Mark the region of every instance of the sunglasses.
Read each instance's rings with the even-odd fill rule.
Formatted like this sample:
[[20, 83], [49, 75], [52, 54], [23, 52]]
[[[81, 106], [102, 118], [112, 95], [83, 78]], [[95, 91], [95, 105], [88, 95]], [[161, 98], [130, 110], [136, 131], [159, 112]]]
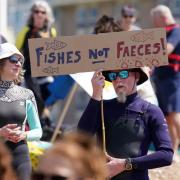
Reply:
[[34, 13], [37, 14], [41, 13], [42, 14], [46, 14], [46, 11], [34, 10]]
[[18, 56], [13, 55], [7, 58], [8, 59], [10, 63], [15, 64], [17, 64], [19, 61], [21, 65], [23, 65], [24, 61], [25, 60], [21, 57], [18, 57]]
[[108, 77], [110, 81], [113, 81], [117, 79], [117, 77], [120, 77], [121, 79], [125, 79], [129, 77], [129, 71], [127, 70], [121, 70], [123, 71], [116, 72], [112, 72], [108, 73]]
[[124, 18], [133, 18], [135, 16], [131, 15], [123, 15]]

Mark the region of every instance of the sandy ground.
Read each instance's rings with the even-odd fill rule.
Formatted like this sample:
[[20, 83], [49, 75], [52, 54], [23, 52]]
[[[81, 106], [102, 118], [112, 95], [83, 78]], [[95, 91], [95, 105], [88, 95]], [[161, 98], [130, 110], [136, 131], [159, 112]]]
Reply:
[[164, 168], [159, 168], [151, 170], [149, 170], [149, 172], [150, 180], [180, 180], [180, 163], [177, 163], [173, 162], [171, 166], [163, 167]]

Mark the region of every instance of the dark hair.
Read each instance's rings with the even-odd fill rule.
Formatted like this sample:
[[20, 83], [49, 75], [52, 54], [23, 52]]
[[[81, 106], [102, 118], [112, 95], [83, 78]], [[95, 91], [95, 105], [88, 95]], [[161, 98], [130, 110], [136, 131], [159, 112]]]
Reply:
[[[17, 84], [21, 83], [24, 77], [24, 73], [25, 71], [21, 66], [20, 72], [17, 78], [17, 79], [14, 80], [14, 83]], [[1, 75], [4, 65], [7, 60], [7, 58], [3, 58], [5, 59], [0, 59], [0, 78], [1, 80]]]
[[122, 7], [121, 12], [122, 17], [123, 16], [127, 15], [132, 16], [137, 16], [137, 14], [136, 10], [133, 6], [129, 5], [126, 5]]
[[114, 20], [114, 18], [106, 15], [103, 15], [96, 23], [94, 30], [94, 34], [103, 33], [114, 32], [118, 32], [123, 30], [119, 27], [119, 26]]

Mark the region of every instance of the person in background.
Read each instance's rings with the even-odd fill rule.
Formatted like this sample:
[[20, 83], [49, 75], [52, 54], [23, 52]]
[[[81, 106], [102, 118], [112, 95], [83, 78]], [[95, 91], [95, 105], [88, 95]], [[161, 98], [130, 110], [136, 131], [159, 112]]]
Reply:
[[49, 5], [46, 1], [40, 0], [42, 1], [35, 1], [31, 8], [30, 15], [28, 19], [27, 24], [18, 35], [16, 41], [16, 45], [18, 49], [22, 52], [25, 58], [24, 66], [25, 72], [25, 86], [33, 91], [35, 95], [35, 97], [37, 101], [39, 114], [41, 118], [43, 111], [46, 112], [48, 110], [44, 111], [45, 104], [44, 106], [44, 101], [49, 97], [50, 93], [47, 87], [52, 81], [53, 83], [53, 77], [49, 76], [49, 77], [31, 78], [31, 72], [30, 59], [29, 54], [28, 39], [35, 38], [41, 38], [56, 37], [57, 33], [55, 27], [53, 27], [54, 18], [52, 12], [52, 11]]
[[166, 117], [168, 124], [171, 137], [173, 144], [173, 148], [175, 153], [174, 158], [175, 161], [180, 161], [180, 158], [178, 154], [178, 149], [180, 137], [180, 66], [179, 62], [180, 58], [180, 26], [176, 22], [170, 10], [167, 6], [163, 5], [158, 5], [151, 10], [151, 15], [154, 27], [162, 27], [166, 28], [167, 38], [167, 51], [168, 55], [169, 65], [155, 68], [152, 77], [155, 86], [155, 90], [159, 103], [159, 105]]
[[[148, 78], [147, 74], [140, 68], [134, 68], [130, 69], [121, 69], [105, 71], [98, 70], [94, 74], [91, 81], [93, 89], [93, 93], [88, 105], [83, 114], [78, 124], [78, 130], [98, 136], [99, 141], [103, 143], [104, 150], [107, 155], [107, 165], [109, 172], [109, 177], [115, 180], [132, 180], [136, 179], [141, 180], [148, 180], [148, 169], [150, 169], [170, 165], [172, 161], [173, 153], [171, 141], [169, 136], [166, 122], [163, 114], [160, 108], [142, 99], [137, 93], [137, 86], [145, 82]], [[105, 82], [105, 80], [111, 82], [118, 97], [110, 100], [102, 100], [102, 93]], [[101, 18], [97, 23], [99, 26], [97, 33], [113, 32], [114, 22], [109, 20], [105, 23], [98, 23], [103, 21]], [[151, 143], [155, 145], [155, 150], [152, 154], [148, 154], [148, 150]], [[104, 126], [102, 126], [102, 121], [104, 122]]]
[[0, 179], [3, 180], [17, 180], [15, 173], [13, 170], [12, 165], [12, 157], [9, 151], [5, 145], [4, 142], [0, 140], [0, 148], [1, 146], [0, 151]]
[[[126, 5], [122, 7], [121, 12], [121, 17], [117, 22], [117, 23], [123, 31], [128, 31], [141, 30], [141, 28], [135, 25], [135, 23], [137, 19], [137, 11], [134, 7]], [[137, 89], [138, 93], [141, 97], [149, 102], [154, 103], [152, 104], [158, 105], [158, 102], [155, 93], [151, 84], [150, 78], [146, 81], [146, 82], [138, 86]], [[144, 67], [144, 69], [149, 77], [150, 77], [150, 69], [149, 67]]]
[[[22, 68], [24, 62], [24, 58], [20, 51], [12, 44], [8, 43], [0, 44], [0, 108], [0, 137], [2, 138], [12, 154], [13, 158], [13, 166], [20, 180], [29, 180], [31, 173], [31, 166], [28, 148], [26, 141], [36, 140], [40, 139], [42, 135], [42, 131], [37, 110], [36, 102], [34, 95], [32, 91], [18, 85], [22, 80], [24, 71]], [[27, 122], [29, 126], [29, 130], [25, 132], [25, 126]]]
[[135, 8], [131, 6], [125, 5], [127, 6], [123, 6], [121, 10], [121, 17], [117, 22], [117, 23], [120, 27], [121, 29], [125, 31], [139, 30], [142, 29], [135, 25], [135, 24], [137, 17], [137, 12]]
[[45, 153], [40, 159], [38, 166], [36, 170], [32, 176], [32, 180], [58, 179], [81, 180], [105, 180], [107, 177], [107, 170], [105, 164], [106, 160], [104, 154], [97, 145], [94, 139], [90, 136], [86, 134], [72, 132], [66, 134], [60, 139], [55, 142], [50, 149], [48, 149]]

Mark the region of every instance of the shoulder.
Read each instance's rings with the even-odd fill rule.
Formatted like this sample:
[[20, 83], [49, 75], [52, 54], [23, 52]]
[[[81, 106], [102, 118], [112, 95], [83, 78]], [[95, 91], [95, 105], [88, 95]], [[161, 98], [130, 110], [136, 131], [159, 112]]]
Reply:
[[159, 107], [145, 100], [138, 96], [137, 96], [135, 100], [130, 104], [129, 103], [128, 109], [131, 110], [138, 112], [146, 113], [147, 112], [148, 114], [160, 112], [161, 111]]
[[26, 34], [29, 30], [30, 28], [28, 26], [24, 26], [18, 34], [22, 34], [20, 35]]
[[[173, 28], [170, 34], [169, 34], [169, 36], [173, 36], [175, 39], [177, 34], [179, 38], [180, 37], [180, 34], [179, 34], [180, 33], [180, 25], [177, 25], [176, 27]], [[175, 37], [174, 37], [175, 36]]]
[[56, 37], [57, 36], [57, 32], [55, 27], [53, 25], [50, 29], [50, 32], [52, 37]]
[[158, 113], [163, 114], [161, 109], [159, 109], [161, 108], [157, 106], [157, 105], [149, 103], [148, 112], [149, 112], [154, 115], [156, 115], [156, 113]]
[[157, 113], [158, 112], [162, 112], [160, 108], [156, 105], [149, 102], [141, 98], [138, 98], [137, 102], [140, 103], [143, 108], [146, 107], [147, 108], [147, 112], [152, 112], [150, 113], [155, 112]]
[[16, 43], [15, 43], [17, 48], [20, 49], [22, 48], [24, 40], [26, 35], [29, 30], [29, 27], [28, 26], [24, 26], [20, 32], [18, 34], [16, 39]]
[[141, 30], [141, 28], [139, 26], [135, 25], [133, 25], [132, 28], [132, 30]]

